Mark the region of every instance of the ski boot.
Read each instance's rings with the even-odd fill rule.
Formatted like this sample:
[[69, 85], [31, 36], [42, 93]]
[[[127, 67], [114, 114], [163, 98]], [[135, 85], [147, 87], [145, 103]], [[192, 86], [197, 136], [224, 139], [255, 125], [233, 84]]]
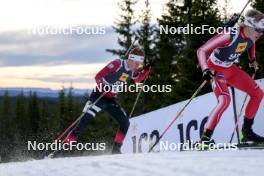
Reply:
[[112, 154], [121, 154], [121, 146], [123, 145], [115, 142], [112, 149]]
[[257, 134], [253, 132], [252, 127], [254, 119], [252, 119], [244, 118], [244, 123], [242, 129], [241, 138], [241, 142], [244, 143], [249, 143], [253, 144], [251, 143], [258, 144], [264, 144], [264, 137], [262, 137]]
[[195, 145], [197, 150], [207, 150], [209, 149], [209, 145], [214, 144], [215, 144], [214, 140], [211, 139], [211, 137], [213, 133], [213, 131], [208, 129], [206, 129], [203, 133], [203, 134], [199, 142]]

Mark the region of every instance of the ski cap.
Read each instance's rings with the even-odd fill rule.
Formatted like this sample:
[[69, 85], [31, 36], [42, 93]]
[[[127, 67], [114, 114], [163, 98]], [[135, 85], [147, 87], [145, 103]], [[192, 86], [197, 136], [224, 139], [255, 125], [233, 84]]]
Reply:
[[245, 16], [244, 25], [247, 26], [255, 28], [256, 30], [257, 31], [261, 33], [262, 32], [264, 32], [264, 14], [256, 10], [252, 9], [248, 11], [247, 12]]
[[134, 48], [129, 52], [128, 59], [131, 60], [138, 62], [139, 62], [143, 63], [144, 61], [144, 53], [140, 48], [136, 47], [137, 48]]

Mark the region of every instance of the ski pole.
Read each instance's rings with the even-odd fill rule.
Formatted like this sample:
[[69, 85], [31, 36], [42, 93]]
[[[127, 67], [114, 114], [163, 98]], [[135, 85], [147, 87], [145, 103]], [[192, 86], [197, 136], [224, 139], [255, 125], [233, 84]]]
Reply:
[[[83, 116], [84, 112], [68, 127], [57, 139], [54, 140], [57, 141], [61, 140], [64, 136], [68, 135], [69, 131], [78, 123]], [[89, 109], [93, 107], [107, 92], [103, 92], [88, 108]], [[47, 158], [53, 158], [54, 156], [58, 151], [59, 150], [56, 150], [54, 151], [47, 156]], [[62, 143], [64, 143], [66, 139], [65, 137], [62, 141]]]
[[[133, 106], [131, 111], [129, 115], [129, 118], [133, 117], [132, 116], [138, 101], [140, 96], [142, 93], [142, 89], [143, 91], [142, 87], [137, 95], [136, 99]], [[142, 86], [144, 86], [146, 81], [147, 81], [148, 78], [147, 77], [144, 81]], [[153, 59], [152, 61], [150, 60], [151, 65], [153, 65], [154, 61], [153, 63]], [[149, 73], [150, 72], [152, 68], [150, 65], [149, 69]]]
[[[237, 113], [236, 102], [235, 90], [234, 87], [231, 87], [233, 104], [234, 118], [235, 125], [237, 123], [238, 119]], [[239, 144], [240, 144], [239, 131], [239, 129], [237, 125], [235, 129], [237, 135], [238, 143]]]
[[[129, 118], [133, 117], [132, 116], [138, 101], [140, 96], [141, 96], [142, 91], [142, 87], [137, 95], [136, 99], [134, 103], [131, 111], [129, 115]], [[146, 80], [143, 82], [143, 86], [145, 84]]]
[[156, 141], [149, 150], [148, 152], [151, 152], [153, 149], [159, 142], [169, 129], [174, 123], [181, 115], [185, 109], [196, 96], [201, 90], [205, 85], [207, 83], [206, 79], [199, 87], [191, 97], [188, 102], [187, 102], [181, 110], [171, 122], [168, 126], [163, 132], [158, 139], [157, 141], [156, 139]]
[[[133, 117], [132, 116], [138, 101], [140, 96], [141, 96], [143, 88], [142, 90], [142, 87], [137, 95], [136, 99], [134, 103], [131, 111], [129, 115], [129, 118]], [[145, 79], [142, 85], [143, 86], [144, 86], [147, 79]]]
[[137, 40], [137, 36], [136, 35], [133, 41], [129, 47], [126, 52], [122, 57], [124, 58], [122, 59], [126, 59], [126, 57], [129, 53], [132, 48]]
[[234, 14], [229, 21], [227, 21], [224, 25], [225, 28], [232, 27], [236, 24], [242, 15], [244, 11], [248, 5], [251, 1], [252, 0], [248, 0], [246, 4], [239, 14]]
[[[240, 116], [241, 116], [245, 105], [248, 97], [248, 95], [246, 95], [244, 99], [243, 103], [238, 116], [237, 119], [236, 123], [235, 124], [235, 128], [233, 130], [229, 143], [231, 143], [233, 139], [235, 131], [236, 131], [237, 128], [238, 130], [238, 125], [240, 120]], [[252, 76], [252, 79], [254, 79], [256, 74], [255, 72]]]
[[237, 19], [239, 19], [246, 8], [252, 0], [248, 0], [248, 1], [242, 10], [239, 15], [239, 18]]
[[[68, 134], [68, 133], [78, 122], [82, 117], [84, 113], [82, 113], [68, 128], [56, 139], [54, 140], [56, 141], [60, 140], [66, 135], [64, 134]], [[92, 108], [107, 92], [103, 92], [99, 97], [99, 98], [95, 100], [95, 102], [90, 105], [88, 109]]]

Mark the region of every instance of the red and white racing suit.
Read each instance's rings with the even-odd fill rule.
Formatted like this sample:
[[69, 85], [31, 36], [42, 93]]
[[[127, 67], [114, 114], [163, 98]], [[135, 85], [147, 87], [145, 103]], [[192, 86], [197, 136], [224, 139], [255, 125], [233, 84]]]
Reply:
[[257, 112], [264, 95], [263, 91], [257, 84], [249, 75], [234, 64], [238, 60], [242, 53], [248, 50], [249, 54], [250, 62], [254, 62], [256, 58], [255, 57], [255, 43], [244, 35], [244, 27], [239, 27], [236, 34], [226, 34], [222, 33], [216, 36], [211, 39], [201, 47], [198, 50], [197, 54], [199, 63], [202, 69], [202, 70], [209, 69], [215, 73], [213, 80], [213, 90], [217, 98], [218, 102], [216, 107], [212, 111], [209, 116], [208, 121], [206, 125], [206, 129], [214, 130], [221, 117], [223, 113], [228, 107], [231, 100], [230, 95], [227, 84], [228, 84], [246, 93], [251, 97], [246, 107], [245, 113], [245, 117], [249, 119], [253, 119]]

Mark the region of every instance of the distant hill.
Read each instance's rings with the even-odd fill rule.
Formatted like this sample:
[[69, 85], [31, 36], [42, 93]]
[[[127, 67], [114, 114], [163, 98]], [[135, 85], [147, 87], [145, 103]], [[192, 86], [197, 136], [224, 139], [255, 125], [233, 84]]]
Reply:
[[[49, 97], [54, 98], [58, 97], [58, 94], [60, 90], [56, 90], [47, 88], [21, 88], [17, 87], [19, 88], [0, 88], [0, 96], [4, 95], [5, 92], [8, 91], [9, 96], [15, 96], [19, 95], [23, 90], [24, 95], [27, 96], [31, 93], [29, 92], [36, 92], [39, 98], [40, 97]], [[89, 89], [73, 89], [74, 96], [85, 96], [83, 95], [88, 94], [93, 90]], [[67, 93], [69, 89], [65, 89], [66, 94]]]

